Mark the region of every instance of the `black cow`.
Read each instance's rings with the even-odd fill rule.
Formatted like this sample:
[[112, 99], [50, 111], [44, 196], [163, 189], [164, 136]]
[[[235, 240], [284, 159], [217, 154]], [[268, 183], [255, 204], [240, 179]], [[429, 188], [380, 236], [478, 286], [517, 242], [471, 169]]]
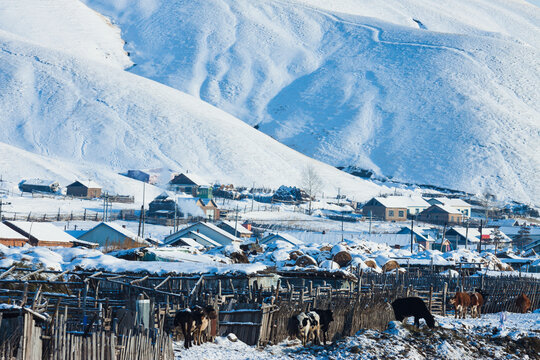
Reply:
[[433, 317], [422, 299], [418, 297], [409, 297], [407, 298], [401, 298], [396, 300], [391, 304], [394, 311], [395, 316], [398, 321], [403, 321], [406, 317], [414, 316], [414, 323], [418, 328], [420, 324], [419, 320], [422, 318], [425, 320], [427, 325], [432, 329], [435, 325], [435, 321]]
[[320, 326], [323, 336], [323, 344], [326, 345], [327, 339], [327, 333], [329, 328], [329, 324], [334, 320], [333, 317], [333, 311], [329, 309], [327, 310], [317, 309], [312, 310], [315, 312], [319, 315], [320, 319]]

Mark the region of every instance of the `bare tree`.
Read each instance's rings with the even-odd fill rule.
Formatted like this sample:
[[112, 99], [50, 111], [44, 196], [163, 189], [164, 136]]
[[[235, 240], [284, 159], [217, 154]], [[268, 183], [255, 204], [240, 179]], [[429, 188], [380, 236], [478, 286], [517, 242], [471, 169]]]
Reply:
[[309, 196], [309, 213], [311, 216], [312, 210], [312, 201], [315, 197], [317, 193], [321, 191], [323, 184], [323, 182], [312, 165], [307, 165], [304, 169], [302, 173], [302, 185], [303, 189]]

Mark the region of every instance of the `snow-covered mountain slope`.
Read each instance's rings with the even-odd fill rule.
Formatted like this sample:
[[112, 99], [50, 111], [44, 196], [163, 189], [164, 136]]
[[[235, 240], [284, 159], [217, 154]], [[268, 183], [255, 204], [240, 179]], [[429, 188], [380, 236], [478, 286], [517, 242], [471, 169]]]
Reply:
[[[55, 179], [63, 188], [76, 180], [95, 179], [104, 190], [110, 194], [132, 195], [138, 203], [142, 203], [143, 186], [141, 182], [128, 178], [97, 164], [83, 162], [73, 163], [65, 160], [53, 159], [49, 157], [35, 154], [0, 142], [0, 172], [1, 178], [0, 189], [17, 192], [19, 181], [26, 178]], [[147, 184], [145, 189], [147, 202], [163, 190]]]
[[[305, 168], [311, 166], [324, 182], [323, 191], [335, 193], [339, 187], [343, 193], [365, 200], [386, 188], [356, 178], [333, 167], [307, 157], [289, 148], [230, 115], [196, 98], [161, 84], [124, 71], [79, 58], [22, 41], [6, 32], [0, 31], [0, 114], [2, 121], [1, 142], [35, 153], [72, 163], [90, 164], [96, 172], [113, 170], [117, 172], [133, 168], [164, 167], [197, 173], [211, 181], [231, 182], [237, 185], [253, 185], [276, 187], [282, 184], [301, 185]], [[3, 155], [2, 172], [15, 178], [35, 176], [31, 170], [39, 161], [28, 163], [16, 155]], [[10, 172], [12, 168], [27, 169], [28, 174]], [[50, 165], [44, 164], [41, 172], [47, 171]], [[96, 175], [93, 179], [100, 182], [100, 177]], [[63, 170], [52, 169], [55, 174]]]
[[123, 49], [124, 42], [120, 36], [120, 30], [111, 24], [107, 18], [78, 1], [68, 0], [41, 1], [31, 0], [0, 0], [0, 29], [4, 30], [19, 36], [27, 41], [63, 51], [74, 55], [86, 58], [119, 68], [125, 68], [132, 65], [127, 54]]
[[540, 24], [540, 9], [521, 0], [461, 0], [449, 2], [348, 0], [337, 2], [317, 0], [278, 1], [274, 0], [152, 1], [126, 1], [85, 0], [89, 6], [112, 18], [120, 27], [136, 66], [130, 70], [196, 96], [215, 105], [301, 152], [337, 166], [356, 166], [404, 181], [433, 184], [540, 204]]

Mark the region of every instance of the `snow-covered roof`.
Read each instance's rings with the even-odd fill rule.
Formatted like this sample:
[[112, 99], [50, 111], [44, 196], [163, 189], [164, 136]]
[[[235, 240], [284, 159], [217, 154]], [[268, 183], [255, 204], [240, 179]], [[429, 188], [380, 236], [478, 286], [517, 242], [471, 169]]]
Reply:
[[[469, 227], [468, 231], [465, 227], [451, 227], [447, 232], [451, 230], [452, 230], [459, 234], [461, 237], [466, 238], [466, 234], [468, 239], [471, 242], [479, 242], [480, 240], [480, 233], [478, 229], [474, 227]], [[486, 231], [484, 232], [483, 230], [483, 234], [486, 235], [490, 233]]]
[[[147, 243], [144, 239], [133, 232], [116, 223], [112, 222], [103, 222], [94, 227], [95, 228], [101, 226], [105, 226], [110, 228], [120, 233], [126, 237], [131, 239], [137, 242], [143, 243]], [[90, 231], [93, 229], [89, 230]]]
[[386, 197], [376, 197], [375, 199], [379, 202], [384, 206], [388, 208], [398, 208], [419, 207], [426, 207], [426, 208], [430, 206], [430, 204], [420, 197], [410, 196], [412, 197], [406, 196], [390, 196]]
[[54, 180], [42, 179], [37, 178], [33, 178], [31, 179], [25, 179], [21, 181], [21, 185], [23, 183], [27, 185], [46, 186], [51, 186], [57, 183], [58, 182]]
[[212, 245], [216, 247], [218, 247], [222, 246], [222, 245], [209, 237], [199, 232], [191, 231], [190, 231], [185, 235], [192, 236], [195, 238], [199, 237], [199, 238], [203, 239], [208, 242]]
[[[504, 233], [507, 235], [512, 236], [516, 236], [518, 235], [521, 228], [520, 226], [501, 226], [499, 229]], [[540, 227], [536, 226], [530, 226], [528, 227], [529, 231], [529, 236], [533, 236], [532, 235], [536, 236], [540, 235]]]
[[228, 220], [223, 220], [222, 223], [227, 225], [233, 229], [236, 229], [237, 233], [242, 234], [251, 235], [252, 233], [251, 231], [246, 228], [240, 223], [236, 224], [235, 222]]
[[462, 213], [460, 211], [453, 207], [446, 205], [436, 204], [432, 206], [435, 206], [450, 214], [462, 215]]
[[[429, 232], [433, 229], [425, 227], [415, 226], [413, 228], [413, 233], [418, 237], [419, 237], [424, 241], [434, 241], [434, 240]], [[401, 228], [398, 232], [398, 234], [410, 234], [411, 230], [411, 226], [406, 226]]]
[[519, 224], [518, 220], [510, 218], [508, 219], [489, 219], [487, 225], [490, 226], [506, 227], [519, 226]]
[[0, 239], [17, 239], [24, 240], [28, 238], [26, 237], [21, 234], [10, 228], [6, 225], [2, 223], [0, 223]]
[[[182, 238], [175, 240], [177, 241], [181, 241], [187, 245], [195, 248], [199, 248], [203, 247], [204, 249], [204, 246], [192, 238], [186, 237], [182, 237]], [[197, 235], [202, 237], [207, 239], [204, 239], [212, 243], [215, 243], [214, 246], [220, 246], [220, 244], [216, 243], [212, 240], [208, 238], [201, 234], [199, 234]], [[191, 235], [194, 232], [190, 232]]]
[[210, 186], [210, 183], [207, 181], [202, 177], [196, 174], [192, 173], [184, 173], [182, 174], [196, 184], [200, 186]]
[[440, 202], [444, 205], [452, 207], [471, 207], [471, 204], [468, 203], [461, 199], [457, 198], [451, 198], [441, 197], [439, 198], [431, 198]]
[[168, 236], [164, 240], [164, 244], [169, 244], [174, 242], [178, 239], [190, 233], [196, 234], [198, 236], [202, 236], [212, 242], [218, 244], [215, 246], [221, 246], [223, 245], [211, 239], [208, 235], [202, 235], [203, 230], [197, 232], [197, 228], [201, 226], [207, 228], [210, 232], [214, 232], [226, 238], [232, 242], [239, 242], [240, 239], [213, 224], [204, 222], [198, 222], [180, 230]]
[[303, 242], [291, 235], [284, 233], [272, 233], [265, 237], [261, 240], [261, 244], [266, 244], [277, 241], [284, 241], [290, 243], [290, 244], [300, 246], [298, 245], [303, 245]]
[[7, 221], [11, 224], [20, 229], [26, 233], [40, 241], [59, 242], [68, 242], [72, 243], [78, 240], [73, 237], [51, 223], [39, 222], [15, 221]]
[[91, 180], [77, 180], [77, 181], [69, 185], [75, 184], [77, 182], [88, 188], [101, 188], [101, 186], [95, 182]]

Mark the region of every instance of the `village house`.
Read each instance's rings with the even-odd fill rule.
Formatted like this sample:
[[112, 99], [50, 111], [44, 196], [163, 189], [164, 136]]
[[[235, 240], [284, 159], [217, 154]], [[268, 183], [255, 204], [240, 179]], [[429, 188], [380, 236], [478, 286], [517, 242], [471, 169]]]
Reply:
[[154, 199], [149, 205], [149, 209], [146, 216], [150, 217], [167, 218], [171, 219], [175, 217], [180, 218], [184, 218], [189, 216], [202, 218], [212, 220], [218, 220], [220, 217], [220, 210], [215, 202], [210, 199], [195, 198], [187, 195], [181, 195], [168, 192], [163, 192]]
[[[432, 245], [436, 239], [436, 235], [438, 231], [437, 229], [428, 228], [424, 227], [414, 226], [413, 229], [413, 235], [414, 241], [427, 250], [432, 250]], [[400, 229], [396, 234], [407, 234], [410, 238], [411, 230], [411, 226], [405, 226]]]
[[76, 197], [80, 197], [89, 199], [98, 198], [101, 196], [102, 188], [96, 183], [92, 181], [88, 180], [89, 181], [76, 181], [70, 184], [66, 188], [66, 195], [68, 195]]
[[407, 206], [402, 197], [375, 197], [370, 200], [363, 206], [362, 210], [364, 217], [372, 217], [375, 219], [379, 219], [387, 221], [403, 221], [407, 219]]
[[118, 224], [110, 222], [102, 222], [78, 237], [79, 240], [100, 244], [98, 245], [111, 248], [128, 248], [149, 245], [146, 241], [133, 232]]
[[16, 231], [12, 229], [3, 223], [0, 223], [0, 244], [10, 247], [11, 246], [24, 246], [28, 242], [28, 238]]
[[172, 219], [175, 215], [180, 217], [181, 212], [176, 201], [177, 195], [169, 192], [165, 191], [152, 200], [149, 204], [149, 209], [146, 216], [151, 217], [168, 218]]
[[252, 231], [251, 231], [241, 223], [240, 222], [236, 222], [223, 220], [218, 224], [216, 225], [220, 228], [226, 231], [231, 234], [236, 236], [242, 239], [249, 239], [253, 235]]
[[284, 242], [290, 244], [294, 246], [299, 246], [304, 244], [304, 243], [295, 237], [291, 235], [283, 233], [271, 233], [263, 238], [260, 242], [261, 246], [262, 245], [270, 246], [275, 244], [278, 242]]
[[186, 174], [182, 173], [175, 176], [169, 183], [169, 190], [177, 192], [182, 192], [187, 194], [191, 194], [192, 196], [207, 199], [212, 199], [212, 188], [209, 183], [195, 175], [190, 173]]
[[464, 215], [458, 209], [444, 205], [435, 204], [437, 205], [432, 205], [428, 208], [420, 213], [417, 220], [436, 224], [458, 224], [463, 222]]
[[33, 246], [64, 247], [84, 246], [89, 247], [94, 247], [96, 244], [84, 241], [80, 241], [62, 230], [51, 223], [39, 222], [17, 221], [5, 221], [4, 224], [13, 230], [24, 236], [29, 244]]
[[53, 180], [39, 179], [26, 179], [21, 181], [18, 185], [20, 191], [23, 192], [31, 192], [29, 193], [37, 192], [52, 193], [56, 193], [60, 188], [59, 183]]
[[471, 204], [468, 203], [461, 199], [441, 197], [442, 198], [431, 198], [426, 201], [431, 205], [442, 205], [447, 207], [452, 208], [460, 212], [465, 217], [471, 217]]
[[177, 246], [185, 246], [190, 245], [181, 239], [184, 238], [194, 239], [193, 240], [207, 248], [226, 246], [232, 244], [241, 244], [241, 239], [214, 225], [214, 224], [202, 222], [198, 222], [198, 223], [191, 225], [168, 236], [163, 241], [164, 245]]

